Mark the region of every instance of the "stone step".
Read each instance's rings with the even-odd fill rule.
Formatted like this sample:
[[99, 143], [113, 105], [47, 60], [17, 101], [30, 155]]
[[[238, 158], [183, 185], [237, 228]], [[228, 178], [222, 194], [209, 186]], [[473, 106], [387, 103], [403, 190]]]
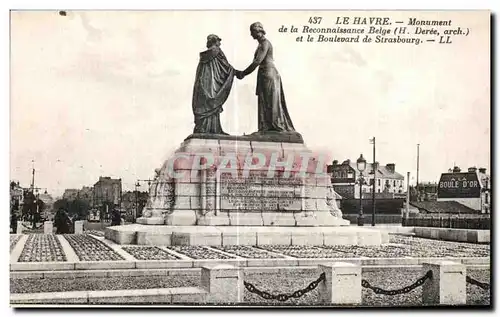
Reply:
[[164, 304], [203, 301], [208, 292], [200, 287], [180, 287], [178, 288], [140, 289], [111, 290], [99, 291], [81, 291], [59, 292], [37, 293], [28, 293], [10, 294], [10, 301], [11, 305], [22, 304], [98, 304], [103, 303], [107, 304], [116, 303], [136, 304], [141, 303], [160, 303]]

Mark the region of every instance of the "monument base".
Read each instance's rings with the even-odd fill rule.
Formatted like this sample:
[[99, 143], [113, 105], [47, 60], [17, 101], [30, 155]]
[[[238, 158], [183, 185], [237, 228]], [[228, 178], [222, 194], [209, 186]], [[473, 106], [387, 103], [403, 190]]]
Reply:
[[156, 245], [197, 245], [214, 246], [237, 245], [249, 245], [253, 246], [264, 245], [334, 245], [379, 245], [388, 241], [387, 232], [354, 226], [330, 227], [276, 227], [254, 226], [177, 226], [159, 225], [155, 226], [136, 224], [109, 227], [105, 229], [105, 237], [119, 244]]
[[157, 171], [157, 175], [151, 185], [148, 203], [143, 212], [143, 217], [138, 220], [138, 224], [181, 226], [278, 226], [314, 227], [319, 226], [332, 227], [350, 225], [349, 221], [342, 219], [342, 213], [338, 207], [336, 195], [331, 184], [330, 176], [326, 172], [326, 164], [320, 153], [314, 153], [302, 143], [282, 142], [265, 142], [259, 139], [273, 137], [285, 139], [293, 135], [300, 136], [300, 134], [294, 133], [262, 134], [256, 133], [249, 136], [225, 136], [226, 139], [211, 139], [212, 135], [207, 135], [205, 139], [192, 135], [182, 143], [179, 149]]

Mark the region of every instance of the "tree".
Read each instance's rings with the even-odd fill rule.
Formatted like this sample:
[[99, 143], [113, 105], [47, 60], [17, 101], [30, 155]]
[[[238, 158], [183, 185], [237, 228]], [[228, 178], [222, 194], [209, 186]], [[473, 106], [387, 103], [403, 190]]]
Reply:
[[70, 203], [67, 199], [63, 198], [64, 199], [58, 199], [58, 200], [54, 202], [53, 208], [56, 212], [60, 209], [64, 209], [68, 211], [69, 211], [70, 207]]
[[76, 199], [72, 201], [71, 200], [69, 212], [70, 217], [74, 218], [74, 220], [86, 220], [89, 214], [90, 205], [88, 201], [83, 199]]
[[68, 200], [63, 198], [58, 200], [54, 204], [54, 210], [56, 211], [62, 208], [63, 209], [67, 210], [69, 216], [75, 220], [83, 220], [88, 218], [90, 206], [88, 201], [83, 199]]
[[44, 202], [34, 195], [33, 191], [25, 191], [24, 196], [22, 211], [22, 218], [32, 222], [33, 229], [36, 229], [36, 223], [41, 220], [41, 215], [47, 205]]

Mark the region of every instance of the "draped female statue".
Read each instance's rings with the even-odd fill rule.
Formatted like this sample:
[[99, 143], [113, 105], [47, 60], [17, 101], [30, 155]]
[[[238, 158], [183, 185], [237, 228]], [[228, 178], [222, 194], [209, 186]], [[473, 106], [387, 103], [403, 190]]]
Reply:
[[220, 121], [220, 113], [223, 111], [222, 106], [227, 99], [231, 90], [235, 72], [234, 68], [230, 65], [220, 47], [221, 39], [216, 35], [212, 34], [207, 37], [207, 50], [200, 53], [200, 60], [197, 68], [193, 94], [192, 107], [195, 119], [194, 133], [221, 134], [228, 135], [222, 129]]
[[256, 94], [258, 97], [258, 132], [294, 132], [295, 130], [287, 109], [281, 78], [274, 64], [273, 55], [273, 48], [270, 42], [265, 36], [266, 33], [261, 22], [256, 22], [250, 25], [250, 32], [252, 37], [257, 40], [259, 44], [255, 53], [253, 62], [243, 71], [236, 71], [237, 78], [241, 79], [251, 73], [258, 67]]

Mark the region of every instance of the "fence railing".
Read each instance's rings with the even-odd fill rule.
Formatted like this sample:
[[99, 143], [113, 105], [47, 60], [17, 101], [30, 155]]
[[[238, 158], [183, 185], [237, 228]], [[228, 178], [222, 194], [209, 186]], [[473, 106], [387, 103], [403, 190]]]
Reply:
[[[376, 214], [375, 217], [375, 223], [378, 224], [399, 224], [402, 222], [402, 218], [401, 214]], [[356, 214], [344, 214], [342, 215], [343, 219], [349, 220], [353, 224], [357, 222], [358, 215]], [[364, 222], [369, 225], [372, 221], [372, 216], [371, 211], [367, 211], [364, 215]]]
[[402, 218], [402, 226], [427, 227], [454, 228], [455, 229], [476, 229], [489, 230], [491, 227], [491, 221], [489, 216], [468, 216], [450, 215], [446, 216], [422, 215], [417, 216], [405, 217]]

